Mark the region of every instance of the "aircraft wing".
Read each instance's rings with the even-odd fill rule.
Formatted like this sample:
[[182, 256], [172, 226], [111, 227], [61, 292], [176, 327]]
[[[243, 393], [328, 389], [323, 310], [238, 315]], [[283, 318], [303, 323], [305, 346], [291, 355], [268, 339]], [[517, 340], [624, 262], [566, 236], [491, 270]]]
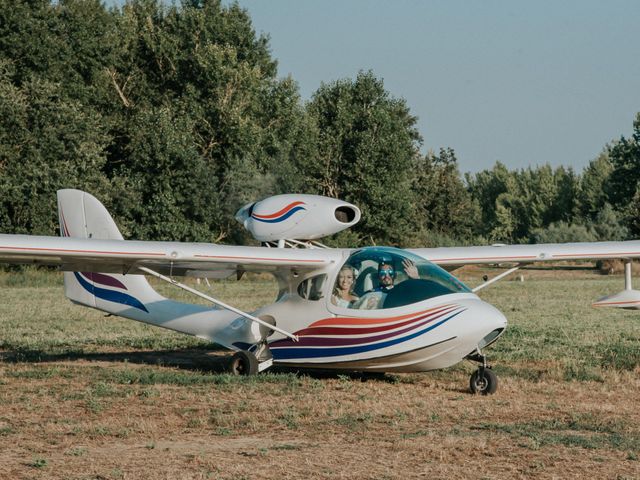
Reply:
[[610, 241], [608, 242], [560, 243], [548, 244], [474, 246], [468, 247], [446, 247], [410, 249], [410, 251], [434, 263], [444, 267], [454, 267], [471, 264], [494, 264], [527, 263], [574, 260], [621, 259], [629, 259], [640, 258], [640, 241]]
[[75, 271], [142, 274], [138, 267], [146, 267], [167, 275], [223, 278], [237, 272], [251, 271], [260, 272], [272, 272], [288, 268], [300, 272], [312, 271], [342, 259], [342, 254], [339, 250], [319, 249], [287, 249], [243, 246], [232, 246], [197, 243], [89, 239], [65, 237], [0, 234], [0, 263], [58, 266], [62, 271]]

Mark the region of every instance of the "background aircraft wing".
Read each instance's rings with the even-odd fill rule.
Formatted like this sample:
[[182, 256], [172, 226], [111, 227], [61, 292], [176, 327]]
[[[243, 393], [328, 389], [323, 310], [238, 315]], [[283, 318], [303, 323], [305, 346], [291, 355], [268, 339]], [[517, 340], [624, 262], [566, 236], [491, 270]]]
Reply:
[[197, 243], [88, 239], [65, 237], [18, 235], [1, 234], [0, 239], [0, 263], [58, 266], [62, 271], [77, 271], [115, 273], [142, 273], [137, 267], [145, 267], [167, 275], [222, 278], [237, 272], [251, 271], [260, 272], [272, 272], [283, 269], [291, 269], [301, 273], [315, 270], [342, 259], [342, 251], [325, 249], [293, 249], [219, 245]]
[[613, 241], [605, 242], [565, 243], [524, 245], [504, 245], [456, 247], [422, 248], [408, 250], [434, 263], [444, 267], [454, 267], [471, 264], [495, 264], [544, 262], [574, 260], [627, 259], [640, 258], [640, 241]]

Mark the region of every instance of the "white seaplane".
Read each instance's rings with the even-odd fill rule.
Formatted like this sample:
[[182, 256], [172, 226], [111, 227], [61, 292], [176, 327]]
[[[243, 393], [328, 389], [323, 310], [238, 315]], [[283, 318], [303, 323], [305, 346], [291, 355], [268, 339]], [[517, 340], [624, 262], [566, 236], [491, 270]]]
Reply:
[[[497, 380], [482, 351], [501, 336], [508, 324], [504, 314], [477, 296], [476, 292], [528, 263], [565, 260], [624, 259], [626, 290], [595, 302], [595, 306], [640, 308], [640, 292], [631, 289], [631, 260], [640, 257], [640, 241], [440, 248], [403, 249], [380, 247], [349, 249], [327, 248], [317, 242], [319, 238], [336, 233], [359, 222], [360, 212], [356, 206], [339, 200], [311, 195], [277, 195], [242, 207], [235, 216], [263, 246], [231, 246], [215, 244], [124, 240], [110, 214], [95, 197], [82, 191], [68, 189], [57, 192], [61, 237], [0, 234], [0, 262], [16, 264], [55, 265], [64, 271], [65, 295], [73, 302], [130, 319], [193, 335], [236, 351], [228, 368], [234, 374], [254, 374], [273, 365], [367, 372], [420, 372], [449, 367], [467, 358], [481, 364], [470, 378], [471, 391], [486, 394], [496, 392]], [[245, 312], [180, 282], [174, 277], [222, 278], [250, 271], [272, 273], [280, 286], [276, 301], [253, 312]], [[441, 267], [452, 268], [468, 264], [508, 264], [515, 266], [472, 290]], [[151, 275], [208, 300], [214, 307], [177, 302], [163, 297], [150, 286], [144, 275]]]

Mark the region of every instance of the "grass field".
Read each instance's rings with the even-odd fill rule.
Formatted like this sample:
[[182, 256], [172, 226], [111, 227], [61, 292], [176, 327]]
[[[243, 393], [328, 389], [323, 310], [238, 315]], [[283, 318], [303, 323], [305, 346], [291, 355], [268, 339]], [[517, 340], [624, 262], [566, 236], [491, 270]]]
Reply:
[[[489, 353], [500, 381], [498, 392], [487, 398], [468, 394], [468, 377], [476, 366], [466, 362], [445, 371], [369, 379], [345, 375], [325, 376], [275, 372], [242, 379], [218, 373], [222, 354], [200, 340], [71, 305], [63, 296], [60, 275], [34, 271], [0, 275], [0, 478], [113, 479], [160, 478], [174, 479], [299, 478], [492, 478], [640, 478], [640, 313], [591, 308], [590, 301], [622, 289], [623, 278], [601, 276], [587, 270], [569, 271], [526, 270], [524, 282], [503, 281], [483, 291], [481, 296], [502, 310], [510, 321], [509, 329]], [[249, 310], [275, 297], [275, 284], [261, 278], [211, 284], [216, 296]], [[478, 284], [478, 270], [460, 273], [471, 284]]]

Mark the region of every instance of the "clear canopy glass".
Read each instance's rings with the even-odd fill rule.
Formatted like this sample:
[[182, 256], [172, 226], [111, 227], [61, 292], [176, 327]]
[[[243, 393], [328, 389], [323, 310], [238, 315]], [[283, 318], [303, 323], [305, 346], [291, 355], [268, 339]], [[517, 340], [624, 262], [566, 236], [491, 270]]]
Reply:
[[416, 255], [404, 250], [386, 247], [369, 247], [355, 251], [345, 263], [339, 272], [331, 296], [331, 301], [334, 305], [345, 308], [373, 310], [400, 307], [436, 297], [453, 293], [467, 293], [471, 291], [467, 286], [443, 269]]

